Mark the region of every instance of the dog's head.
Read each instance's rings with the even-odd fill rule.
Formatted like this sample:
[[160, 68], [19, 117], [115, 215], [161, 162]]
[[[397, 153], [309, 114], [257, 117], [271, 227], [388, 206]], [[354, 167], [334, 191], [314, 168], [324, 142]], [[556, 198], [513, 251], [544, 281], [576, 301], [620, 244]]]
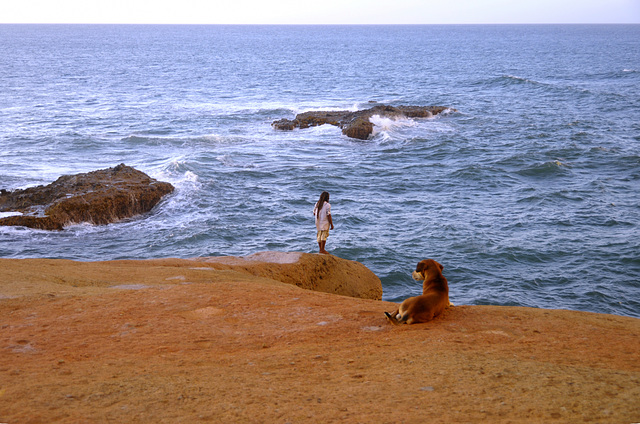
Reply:
[[426, 279], [429, 275], [435, 272], [440, 273], [443, 271], [443, 265], [432, 259], [427, 259], [420, 261], [417, 265], [416, 270], [412, 274], [413, 278], [418, 281], [422, 281]]

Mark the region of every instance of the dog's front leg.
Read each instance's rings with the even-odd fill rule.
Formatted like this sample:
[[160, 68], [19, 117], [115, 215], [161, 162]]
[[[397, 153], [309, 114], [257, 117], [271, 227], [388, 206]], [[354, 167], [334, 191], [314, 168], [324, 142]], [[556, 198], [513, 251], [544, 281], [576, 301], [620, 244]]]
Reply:
[[385, 316], [389, 322], [393, 324], [394, 325], [398, 325], [402, 324], [398, 321], [397, 317], [399, 313], [399, 309], [396, 309], [396, 311], [392, 313], [386, 312], [385, 311]]

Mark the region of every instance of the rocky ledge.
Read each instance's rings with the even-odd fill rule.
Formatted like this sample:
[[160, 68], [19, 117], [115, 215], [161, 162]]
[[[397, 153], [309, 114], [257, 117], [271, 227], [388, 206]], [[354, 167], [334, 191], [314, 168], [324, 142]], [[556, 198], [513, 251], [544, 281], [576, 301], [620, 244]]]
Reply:
[[231, 269], [237, 271], [245, 272], [258, 277], [264, 277], [310, 290], [359, 298], [381, 300], [383, 294], [381, 280], [371, 271], [362, 264], [354, 261], [342, 259], [332, 255], [323, 255], [295, 252], [275, 252], [271, 251], [258, 253], [243, 257], [213, 257], [196, 259], [206, 263], [216, 269]]
[[81, 174], [62, 176], [49, 185], [11, 191], [0, 189], [0, 212], [16, 212], [22, 214], [0, 218], [0, 225], [9, 226], [22, 226], [47, 230], [62, 230], [64, 226], [75, 223], [107, 224], [148, 212], [166, 195], [175, 190], [171, 184], [158, 181], [131, 167], [122, 164], [115, 167]]
[[302, 129], [327, 124], [338, 126], [346, 136], [353, 138], [364, 140], [368, 139], [373, 131], [373, 124], [369, 119], [375, 115], [392, 119], [409, 118], [428, 118], [439, 114], [446, 110], [450, 110], [455, 111], [455, 109], [439, 106], [400, 106], [378, 105], [368, 109], [356, 111], [311, 111], [298, 114], [293, 120], [285, 119], [281, 119], [273, 122], [272, 126], [279, 130], [292, 130], [296, 128]]
[[[429, 422], [431, 416], [441, 422], [540, 423], [640, 423], [640, 319], [582, 312], [494, 306], [466, 306], [457, 304], [428, 324], [390, 326], [382, 313], [398, 306], [388, 302], [322, 293], [254, 274], [260, 270], [312, 279], [310, 262], [321, 271], [314, 278], [329, 274], [334, 259], [325, 255], [276, 254], [271, 252], [242, 258], [163, 259], [144, 261], [78, 262], [65, 260], [0, 259], [0, 421], [10, 423], [138, 422], [142, 423], [219, 422], [242, 423], [386, 423]], [[345, 286], [350, 284], [349, 265], [335, 258]]]

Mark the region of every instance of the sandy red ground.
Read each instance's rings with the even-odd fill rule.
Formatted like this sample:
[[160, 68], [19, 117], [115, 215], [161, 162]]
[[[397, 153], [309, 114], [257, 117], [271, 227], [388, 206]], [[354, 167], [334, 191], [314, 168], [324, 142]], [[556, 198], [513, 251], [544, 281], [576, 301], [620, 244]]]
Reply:
[[313, 423], [520, 422], [640, 423], [640, 319], [579, 312], [508, 307], [455, 306], [431, 323], [397, 327], [387, 324], [382, 312], [393, 308], [389, 303], [315, 292], [230, 270], [208, 270], [185, 261], [86, 263], [37, 260], [0, 260], [0, 423], [191, 423], [196, 422]]

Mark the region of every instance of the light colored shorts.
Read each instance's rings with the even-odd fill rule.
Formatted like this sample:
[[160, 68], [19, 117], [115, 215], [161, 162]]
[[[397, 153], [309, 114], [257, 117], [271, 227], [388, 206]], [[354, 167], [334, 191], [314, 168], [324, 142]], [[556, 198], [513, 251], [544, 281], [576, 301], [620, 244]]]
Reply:
[[317, 242], [319, 243], [322, 241], [326, 241], [329, 235], [329, 230], [321, 230], [317, 232]]

